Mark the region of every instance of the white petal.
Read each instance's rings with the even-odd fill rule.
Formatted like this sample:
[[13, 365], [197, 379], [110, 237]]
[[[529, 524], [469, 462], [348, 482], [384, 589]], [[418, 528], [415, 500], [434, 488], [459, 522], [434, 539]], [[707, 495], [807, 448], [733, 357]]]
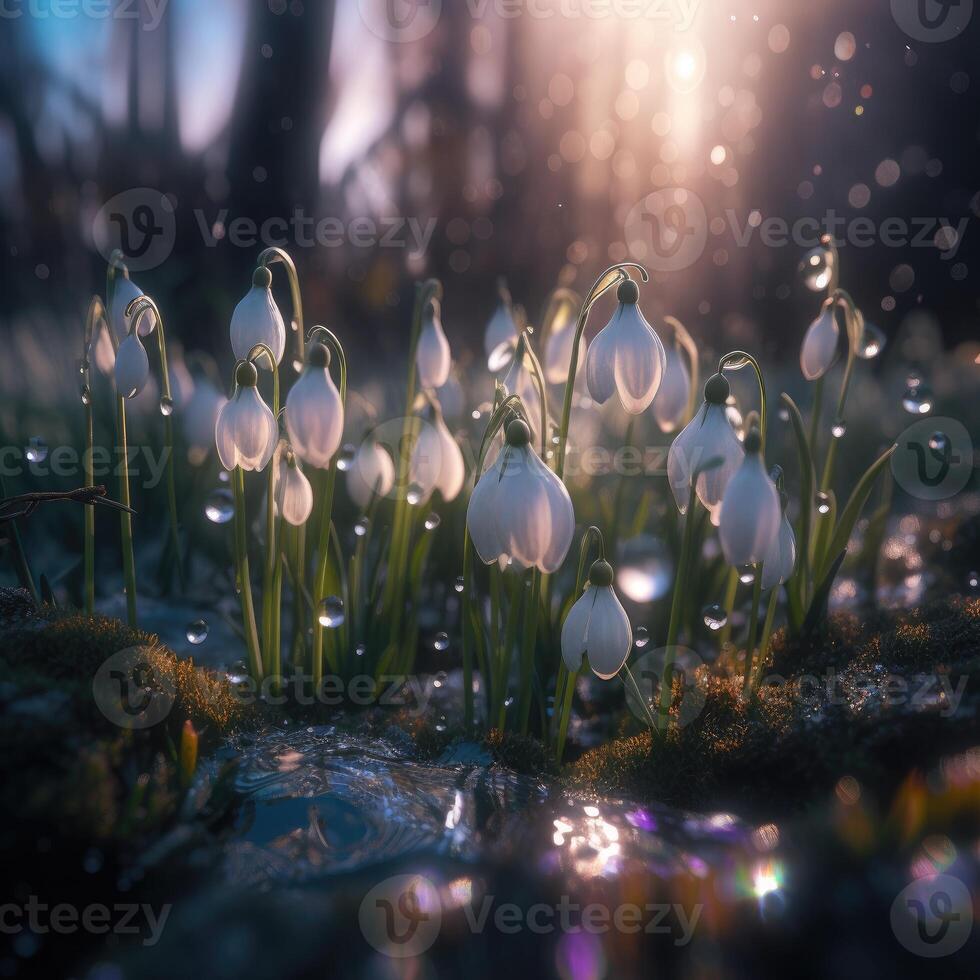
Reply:
[[616, 390], [616, 339], [610, 323], [593, 338], [588, 350], [586, 365], [586, 377], [589, 393], [592, 399], [599, 404], [604, 404]]
[[625, 410], [634, 415], [645, 411], [653, 400], [661, 384], [666, 358], [663, 346], [658, 336], [647, 322], [636, 304], [621, 305], [619, 316], [615, 323], [615, 379], [619, 396]]
[[550, 540], [547, 548], [538, 563], [539, 568], [544, 572], [549, 574], [557, 571], [564, 561], [572, 542], [575, 528], [575, 516], [572, 501], [563, 481], [531, 451], [531, 465], [542, 484], [547, 495], [549, 510]]
[[500, 487], [500, 465], [505, 454], [501, 454], [479, 479], [470, 497], [467, 508], [466, 522], [471, 540], [478, 555], [485, 564], [492, 564], [505, 552], [498, 533], [494, 516], [494, 503]]
[[764, 560], [761, 584], [762, 590], [768, 590], [784, 583], [791, 577], [795, 568], [796, 554], [796, 545], [794, 531], [785, 514], [783, 514], [778, 532]]
[[595, 586], [590, 585], [574, 604], [569, 611], [562, 626], [561, 635], [561, 650], [564, 663], [569, 672], [576, 673], [581, 669], [583, 656], [586, 651], [586, 636], [590, 617], [596, 600], [597, 590]]
[[686, 514], [690, 498], [690, 485], [693, 473], [691, 463], [696, 445], [700, 439], [699, 433], [708, 407], [705, 402], [691, 421], [673, 441], [668, 451], [667, 466], [668, 481], [674, 496], [676, 505], [681, 514]]
[[747, 455], [742, 465], [728, 483], [720, 511], [719, 534], [723, 552], [728, 564], [735, 567], [757, 563], [764, 560], [778, 532], [781, 518], [779, 496], [774, 484], [766, 471], [760, 454]]
[[133, 398], [143, 389], [149, 376], [149, 363], [146, 351], [137, 335], [133, 334], [126, 337], [119, 346], [115, 362], [115, 380], [118, 393], [125, 398]]
[[627, 658], [633, 643], [632, 630], [628, 616], [612, 587], [597, 588], [596, 601], [587, 627], [586, 648], [590, 667], [597, 676], [605, 681], [617, 675]]
[[723, 406], [709, 405], [701, 432], [703, 441], [700, 447], [700, 454], [694, 462], [694, 467], [713, 458], [720, 458], [723, 464], [701, 474], [697, 482], [698, 497], [709, 512], [712, 523], [717, 526], [720, 518], [721, 505], [729, 483], [741, 466], [745, 456], [744, 449], [734, 430]]
[[509, 447], [504, 454], [506, 461], [502, 467], [502, 477], [498, 491], [494, 498], [493, 512], [499, 539], [505, 552], [526, 565], [541, 565], [549, 551], [552, 536], [551, 519], [551, 504], [548, 489], [532, 463], [533, 450], [525, 447]]
[[[543, 366], [546, 381], [551, 384], [561, 384], [567, 380], [572, 356], [576, 326], [576, 320], [572, 315], [561, 322], [553, 324], [548, 337]], [[577, 371], [580, 371], [585, 361], [586, 353], [586, 345], [580, 341], [578, 353]]]
[[465, 464], [461, 450], [441, 417], [437, 417], [434, 425], [441, 445], [441, 459], [436, 486], [445, 502], [453, 501], [461, 490], [465, 479]]
[[352, 499], [362, 510], [368, 506], [374, 494], [384, 496], [389, 493], [394, 483], [395, 473], [393, 461], [385, 449], [372, 440], [367, 440], [361, 444], [347, 473], [347, 488]]
[[269, 463], [278, 441], [278, 427], [272, 411], [264, 401], [255, 386], [247, 386], [240, 389], [236, 397], [237, 409], [231, 417], [232, 425], [232, 434], [238, 465], [244, 470], [262, 470]]
[[277, 509], [285, 521], [293, 526], [299, 527], [306, 523], [313, 509], [313, 494], [311, 485], [297, 465], [291, 467], [283, 456], [278, 467], [275, 504]]
[[800, 361], [802, 373], [808, 381], [814, 381], [823, 376], [832, 365], [836, 355], [839, 333], [839, 329], [832, 311], [828, 309], [822, 312], [807, 330], [801, 347]]
[[485, 352], [488, 357], [502, 344], [515, 342], [517, 335], [517, 331], [512, 314], [507, 306], [501, 303], [497, 308], [487, 325], [484, 338]]
[[666, 365], [662, 382], [653, 403], [654, 416], [661, 430], [668, 433], [674, 431], [684, 417], [690, 396], [691, 384], [690, 376], [685, 360], [675, 348], [671, 347], [666, 353]]
[[344, 414], [340, 395], [329, 374], [327, 369], [308, 366], [289, 393], [285, 407], [286, 426], [290, 441], [297, 456], [305, 463], [317, 468], [327, 469], [343, 438]]
[[[244, 359], [256, 344], [264, 343], [272, 350], [277, 363], [281, 361], [285, 346], [285, 328], [282, 316], [274, 300], [270, 289], [254, 285], [237, 305], [233, 313], [230, 328], [231, 343], [236, 358]], [[263, 359], [257, 359], [257, 366], [261, 368]]]
[[424, 389], [436, 389], [447, 382], [451, 366], [451, 353], [449, 344], [438, 318], [431, 314], [422, 328], [418, 343], [416, 361], [418, 372], [418, 385]]
[[225, 470], [232, 471], [237, 464], [238, 456], [234, 440], [235, 422], [235, 417], [238, 411], [238, 403], [237, 398], [225, 403], [219, 411], [215, 425], [215, 442], [220, 461]]
[[438, 430], [433, 423], [420, 419], [420, 428], [413, 444], [409, 464], [409, 482], [421, 489], [420, 502], [427, 502], [438, 486], [444, 460], [445, 446]]
[[[113, 280], [111, 307], [109, 311], [109, 317], [118, 340], [122, 340], [129, 332], [131, 318], [125, 316], [125, 311], [128, 305], [135, 299], [144, 295], [143, 291], [128, 278], [118, 277]], [[151, 309], [140, 315], [140, 319], [138, 331], [141, 337], [148, 336], [156, 327], [156, 317]]]

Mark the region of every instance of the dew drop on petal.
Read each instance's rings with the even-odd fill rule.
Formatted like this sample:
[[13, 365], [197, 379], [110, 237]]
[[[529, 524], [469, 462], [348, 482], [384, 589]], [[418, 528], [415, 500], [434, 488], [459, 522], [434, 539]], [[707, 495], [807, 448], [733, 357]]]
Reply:
[[712, 604], [705, 607], [702, 614], [705, 626], [711, 631], [716, 632], [722, 629], [727, 625], [728, 617], [724, 608], [719, 604]]
[[334, 629], [339, 627], [345, 622], [345, 612], [343, 600], [337, 596], [327, 596], [320, 603], [318, 614], [318, 621], [323, 627]]
[[41, 463], [48, 457], [48, 447], [45, 441], [39, 437], [31, 437], [25, 450], [25, 455], [28, 461], [32, 463]]
[[206, 640], [209, 632], [209, 627], [207, 622], [201, 618], [188, 624], [186, 628], [186, 637], [189, 642], [194, 645], [200, 645]]
[[831, 507], [831, 503], [829, 495], [822, 491], [816, 493], [816, 507], [819, 514], [826, 515], [830, 513]]
[[846, 431], [846, 423], [841, 419], [837, 419], [833, 425], [831, 431], [834, 438], [839, 439], [845, 435]]
[[649, 634], [647, 628], [640, 626], [636, 628], [634, 635], [634, 643], [637, 649], [642, 649], [648, 645], [649, 641]]
[[433, 512], [426, 517], [424, 523], [425, 530], [434, 530], [438, 528], [441, 522], [439, 515]]
[[173, 415], [174, 409], [174, 403], [172, 398], [163, 395], [160, 400], [159, 406], [161, 414], [165, 417], [169, 417]]
[[219, 487], [210, 493], [206, 500], [204, 511], [208, 520], [219, 525], [228, 523], [234, 517], [234, 501], [231, 491], [223, 487]]
[[433, 645], [437, 651], [442, 652], [448, 649], [449, 645], [449, 638], [447, 632], [440, 632], [436, 634]]
[[337, 469], [343, 472], [347, 471], [351, 468], [356, 452], [356, 447], [351, 444], [344, 444], [337, 458]]

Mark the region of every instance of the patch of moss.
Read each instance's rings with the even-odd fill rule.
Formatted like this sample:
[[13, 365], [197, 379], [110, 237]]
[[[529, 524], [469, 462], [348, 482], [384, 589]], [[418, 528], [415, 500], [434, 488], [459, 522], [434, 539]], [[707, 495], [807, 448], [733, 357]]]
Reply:
[[[798, 640], [778, 633], [763, 675], [769, 678], [751, 699], [744, 698], [737, 660], [699, 672], [697, 695], [705, 699], [702, 710], [685, 726], [674, 724], [665, 739], [646, 731], [618, 739], [586, 753], [566, 771], [566, 780], [575, 788], [688, 807], [734, 809], [747, 815], [770, 815], [795, 810], [824, 795], [842, 774], [849, 773], [885, 793], [892, 792], [911, 767], [930, 765], [941, 754], [968, 747], [980, 740], [980, 600], [955, 596], [899, 616], [883, 616], [868, 624], [849, 616], [831, 616], [823, 636]], [[957, 708], [939, 694], [939, 678], [963, 691]], [[675, 720], [682, 692], [678, 682], [673, 709]]]
[[522, 774], [538, 776], [552, 774], [557, 771], [552, 755], [544, 744], [532, 736], [492, 729], [486, 736], [483, 743], [496, 762]]

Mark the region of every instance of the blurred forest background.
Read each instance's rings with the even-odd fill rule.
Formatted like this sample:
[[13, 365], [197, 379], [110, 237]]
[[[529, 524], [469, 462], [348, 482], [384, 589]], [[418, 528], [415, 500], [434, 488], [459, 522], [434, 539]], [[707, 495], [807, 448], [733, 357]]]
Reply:
[[[104, 261], [93, 239], [93, 221], [106, 200], [133, 188], [154, 188], [168, 197], [175, 215], [173, 248], [165, 262], [132, 276], [164, 309], [172, 335], [227, 358], [227, 324], [260, 249], [207, 238], [235, 219], [289, 218], [297, 208], [312, 218], [435, 221], [426, 251], [350, 242], [334, 248], [288, 246], [300, 270], [309, 323], [328, 322], [354, 348], [370, 349], [376, 367], [404, 360], [412, 281], [433, 274], [447, 284], [444, 321], [456, 352], [476, 351], [502, 275], [533, 318], [558, 280], [584, 291], [603, 267], [636, 254], [625, 230], [630, 210], [658, 187], [688, 187], [703, 201], [710, 226], [703, 254], [688, 268], [658, 274], [643, 294], [648, 316], [676, 313], [710, 346], [756, 344], [765, 356], [792, 358], [818, 303], [796, 274], [803, 249], [738, 245], [733, 231], [772, 216], [792, 220], [833, 210], [844, 216], [969, 219], [951, 257], [948, 237], [927, 235], [922, 247], [845, 247], [843, 283], [889, 336], [908, 312], [922, 305], [935, 313], [947, 344], [977, 334], [977, 29], [942, 44], [921, 43], [903, 33], [883, 0], [815, 4], [697, 0], [650, 3], [650, 18], [589, 18], [570, 0], [514, 4], [399, 0], [227, 0], [114, 3], [112, 17], [58, 16], [42, 1], [7, 5], [0, 30], [0, 239], [3, 251], [0, 329], [22, 326], [59, 339], [78, 357], [84, 308], [103, 282]], [[386, 10], [433, 20], [423, 37], [399, 44], [375, 28]], [[695, 13], [690, 28], [674, 23], [686, 11]]]

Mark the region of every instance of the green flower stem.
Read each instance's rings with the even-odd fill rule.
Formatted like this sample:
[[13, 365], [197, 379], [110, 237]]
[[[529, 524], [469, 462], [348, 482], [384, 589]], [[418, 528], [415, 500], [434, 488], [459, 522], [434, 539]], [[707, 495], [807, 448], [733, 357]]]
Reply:
[[[839, 420], [843, 421], [845, 408], [856, 360], [857, 348], [860, 342], [861, 326], [857, 309], [849, 293], [842, 289], [837, 289], [835, 295], [839, 303], [844, 306], [847, 338], [848, 338], [848, 352], [839, 396], [834, 424]], [[837, 445], [840, 439], [832, 434], [828, 447], [820, 487], [825, 491], [831, 488], [836, 457]]]
[[547, 388], [542, 367], [531, 345], [529, 335], [525, 329], [521, 336], [515, 356], [522, 359], [526, 358], [530, 363], [530, 371], [537, 390], [540, 406], [540, 453], [542, 461], [547, 463], [548, 440], [548, 415]]
[[762, 439], [762, 447], [764, 451], [768, 429], [767, 424], [767, 398], [764, 378], [761, 367], [755, 357], [743, 351], [737, 350], [724, 355], [719, 362], [718, 373], [722, 373], [726, 367], [737, 369], [749, 364], [753, 367], [759, 388], [760, 400], [760, 431]]
[[[615, 558], [620, 537], [621, 523], [626, 520], [624, 503], [626, 487], [630, 476], [624, 471], [620, 476], [616, 492], [611, 524], [611, 531], [610, 552]], [[631, 416], [625, 433], [623, 449], [627, 451], [633, 447], [635, 430], [636, 416]]]
[[527, 599], [521, 643], [521, 683], [518, 704], [521, 735], [527, 735], [531, 701], [538, 619], [540, 605], [539, 599], [541, 572], [535, 567], [530, 573], [529, 585], [526, 589]]
[[739, 580], [739, 574], [737, 568], [731, 568], [728, 572], [723, 604], [726, 621], [724, 626], [719, 633], [719, 650], [723, 650], [731, 640], [732, 628], [732, 618]]
[[753, 660], [758, 631], [759, 612], [761, 597], [761, 586], [763, 563], [759, 562], [755, 567], [755, 572], [749, 629], [746, 647], [744, 686], [744, 692], [747, 696], [751, 692], [753, 684]]
[[264, 676], [261, 651], [252, 595], [247, 543], [248, 534], [244, 482], [244, 475], [241, 467], [236, 466], [232, 474], [235, 509], [235, 550], [236, 568], [247, 652], [250, 672], [256, 684], [260, 684]]
[[[476, 639], [469, 616], [470, 602], [467, 591], [472, 580], [472, 550], [468, 530], [464, 528], [463, 559], [463, 572], [464, 594], [461, 603], [461, 647], [463, 663], [464, 707], [464, 725], [467, 733], [472, 733], [474, 725], [473, 666], [473, 649]], [[488, 678], [484, 676], [484, 684], [488, 683]]]
[[[94, 409], [91, 387], [90, 357], [93, 353], [96, 331], [101, 323], [109, 330], [107, 314], [100, 298], [95, 295], [90, 303], [85, 322], [82, 363], [83, 391], [87, 392], [87, 397], [83, 399], [85, 414], [86, 448], [85, 457], [83, 461], [86, 486], [94, 486]], [[83, 600], [85, 613], [90, 616], [94, 613], [95, 599], [95, 505], [86, 505], [84, 509], [84, 579]]]
[[[766, 615], [763, 627], [762, 636], [760, 644], [760, 656], [758, 667], [761, 669], [767, 661], [778, 597], [779, 587], [778, 585], [771, 590], [768, 603]], [[753, 687], [756, 686], [756, 679], [753, 679]]]
[[414, 410], [417, 384], [417, 350], [425, 311], [431, 299], [442, 299], [442, 286], [436, 279], [417, 284], [409, 351], [409, 360], [403, 428], [395, 486], [399, 492], [395, 503], [389, 559], [382, 600], [382, 617], [390, 623], [388, 642], [389, 647], [397, 647], [401, 638], [401, 626], [404, 609], [405, 584], [409, 551], [409, 504], [406, 498], [410, 476], [411, 451], [417, 434]]
[[297, 271], [294, 262], [287, 252], [281, 248], [273, 246], [262, 251], [258, 257], [257, 264], [263, 268], [278, 262], [285, 266], [289, 282], [293, 314], [293, 318], [296, 324], [297, 344], [297, 361], [300, 366], [305, 362], [305, 333], [302, 300]]
[[163, 316], [156, 303], [149, 296], [141, 296], [133, 300], [128, 306], [125, 312], [131, 323], [131, 332], [137, 331], [140, 318], [148, 312], [152, 312], [155, 318], [160, 362], [162, 397], [171, 405], [171, 414], [164, 416], [164, 423], [168, 501], [171, 546], [177, 571], [178, 581], [182, 592], [186, 592], [186, 583], [179, 541], [177, 505], [175, 485], [174, 464], [173, 408]]
[[[524, 574], [513, 574], [510, 583], [507, 616], [498, 664], [498, 685], [500, 696], [498, 707], [498, 728], [503, 731], [506, 726], [506, 713], [512, 657], [522, 619], [521, 614], [523, 608]], [[521, 666], [523, 676], [523, 662]]]
[[[319, 516], [318, 565], [312, 594], [313, 608], [313, 651], [312, 674], [315, 691], [322, 680], [323, 670], [324, 627], [319, 618], [320, 604], [324, 598], [330, 557], [330, 536], [337, 467], [336, 455], [331, 461], [327, 473], [321, 498]], [[309, 342], [321, 335], [338, 360], [340, 384], [339, 389], [342, 407], [346, 407], [347, 389], [347, 363], [343, 346], [333, 332], [321, 326], [315, 326], [310, 333]]]
[[814, 397], [812, 406], [808, 439], [814, 471], [817, 469], [819, 424], [822, 413], [822, 405], [825, 379], [822, 375], [814, 384]]
[[561, 424], [559, 430], [554, 469], [559, 477], [563, 477], [573, 395], [578, 366], [580, 346], [591, 310], [600, 297], [614, 286], [629, 278], [626, 270], [631, 268], [638, 272], [643, 282], [649, 281], [649, 275], [643, 267], [631, 262], [616, 264], [606, 270], [596, 281], [583, 304], [577, 320], [570, 358], [568, 375], [565, 387]]

